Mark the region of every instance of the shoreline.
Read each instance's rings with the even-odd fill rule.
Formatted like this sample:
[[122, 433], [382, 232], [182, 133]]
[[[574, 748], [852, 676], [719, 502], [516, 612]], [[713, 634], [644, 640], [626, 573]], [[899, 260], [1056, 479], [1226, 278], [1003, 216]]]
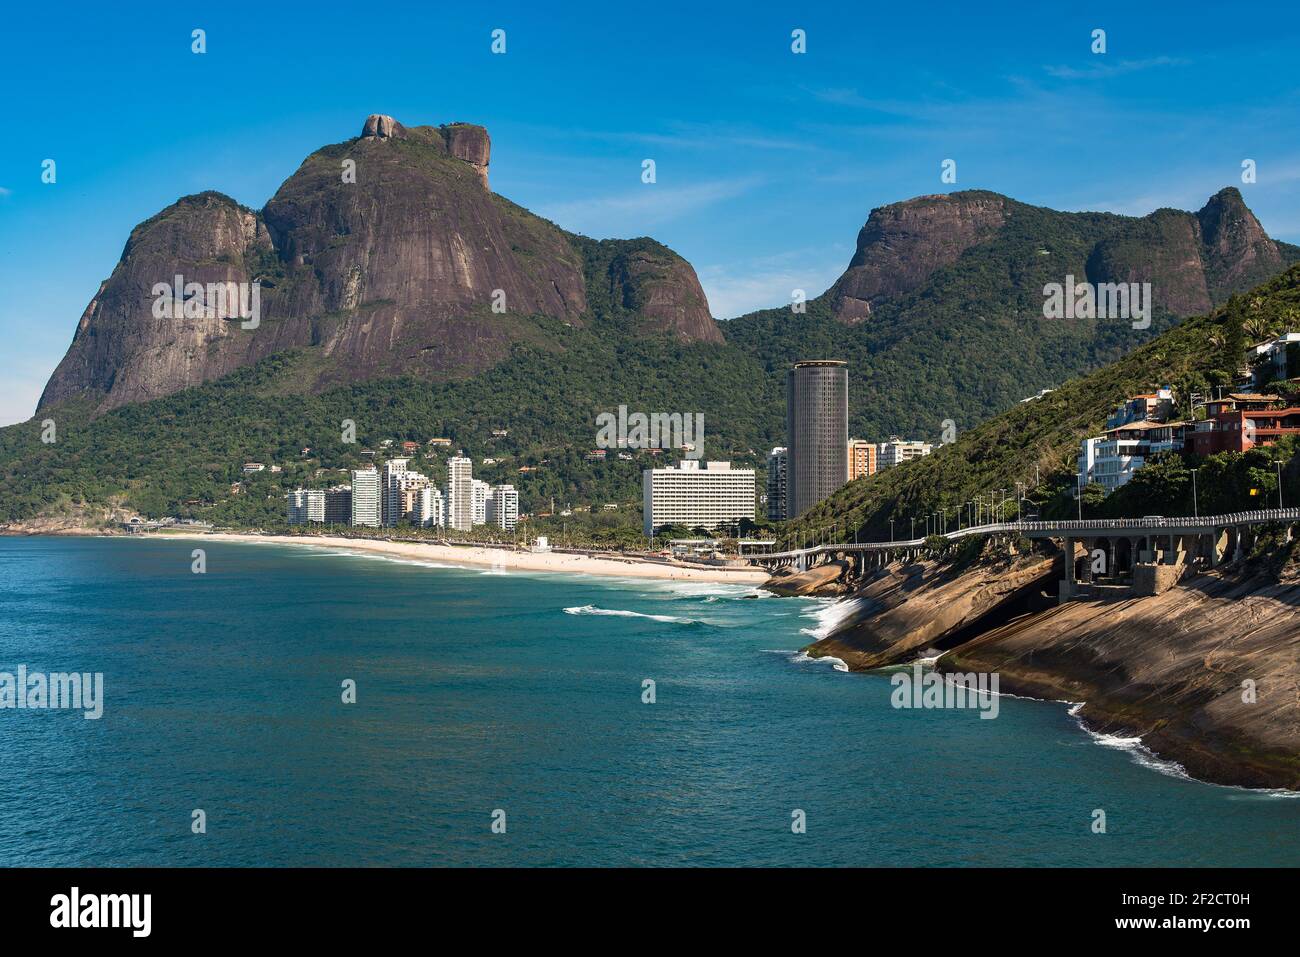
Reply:
[[396, 541], [323, 535], [302, 536], [262, 535], [238, 533], [176, 531], [142, 534], [134, 537], [153, 539], [178, 538], [330, 548], [389, 557], [513, 571], [593, 575], [611, 577], [760, 585], [769, 580], [768, 572], [757, 568], [707, 568], [639, 560], [555, 552], [525, 552], [502, 548], [450, 545], [417, 541]]

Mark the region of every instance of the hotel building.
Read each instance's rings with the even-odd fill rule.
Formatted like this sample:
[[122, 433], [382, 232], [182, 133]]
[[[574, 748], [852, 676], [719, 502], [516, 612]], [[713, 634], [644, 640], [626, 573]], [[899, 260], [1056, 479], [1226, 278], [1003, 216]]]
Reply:
[[797, 362], [787, 375], [787, 448], [789, 456], [787, 482], [787, 517], [794, 518], [829, 496], [845, 483], [848, 472], [848, 392], [846, 363], [837, 359]]
[[646, 537], [654, 536], [660, 528], [672, 525], [713, 529], [755, 517], [755, 470], [732, 469], [730, 462], [707, 462], [703, 468], [698, 460], [682, 460], [678, 466], [643, 470], [643, 526]]

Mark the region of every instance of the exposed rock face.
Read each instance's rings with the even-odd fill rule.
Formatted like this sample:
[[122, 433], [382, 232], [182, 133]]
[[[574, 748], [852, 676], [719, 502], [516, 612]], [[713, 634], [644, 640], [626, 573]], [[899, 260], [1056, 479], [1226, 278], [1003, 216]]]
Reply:
[[1258, 220], [1246, 206], [1238, 189], [1229, 186], [1212, 197], [1196, 216], [1200, 230], [1208, 281], [1217, 301], [1224, 299], [1230, 292], [1253, 285], [1281, 271], [1286, 263], [1276, 244], [1265, 232]]
[[254, 350], [254, 340], [228, 317], [177, 318], [165, 309], [162, 319], [155, 315], [155, 284], [173, 284], [177, 274], [188, 282], [249, 282], [260, 258], [273, 256], [269, 235], [257, 215], [219, 193], [205, 193], [185, 198], [134, 229], [112, 277], [104, 283], [81, 317], [70, 349], [53, 374], [42, 396], [40, 408], [85, 394], [98, 398], [111, 396], [111, 405], [152, 399], [224, 374], [247, 362]]
[[857, 250], [845, 273], [827, 294], [840, 321], [854, 323], [869, 317], [873, 306], [883, 300], [919, 287], [935, 270], [954, 263], [971, 246], [994, 235], [1004, 222], [1006, 199], [996, 193], [962, 192], [949, 195], [924, 196], [872, 210], [857, 239]]
[[[474, 374], [505, 358], [513, 342], [542, 335], [528, 317], [549, 316], [580, 327], [589, 311], [584, 243], [486, 189], [491, 144], [486, 129], [468, 124], [406, 127], [390, 116], [375, 114], [367, 119], [358, 138], [313, 152], [258, 214], [215, 192], [186, 197], [133, 230], [120, 263], [86, 308], [68, 353], [50, 379], [38, 408], [82, 396], [104, 409], [157, 397], [216, 378], [286, 348], [317, 347], [326, 359], [317, 386], [398, 373], [440, 377]], [[668, 332], [685, 342], [722, 340], [692, 268], [675, 254], [654, 243], [661, 252], [625, 258], [617, 280], [619, 301], [636, 304], [629, 320], [649, 332]], [[156, 318], [154, 288], [178, 275], [188, 282], [258, 283], [261, 309], [255, 329], [228, 318]]]
[[450, 153], [457, 158], [471, 164], [479, 174], [484, 187], [488, 188], [488, 169], [490, 158], [490, 139], [486, 129], [480, 126], [460, 123], [442, 127]]
[[[940, 671], [998, 673], [1002, 692], [1084, 704], [1080, 715], [1095, 731], [1141, 736], [1145, 745], [1200, 779], [1252, 787], [1300, 787], [1300, 584], [1224, 572], [1192, 573], [1157, 594], [1055, 604], [1044, 596], [1060, 577], [1060, 563], [1027, 557], [1009, 562], [983, 562], [958, 572], [928, 563], [888, 567], [855, 594], [861, 609], [831, 635], [806, 649], [809, 655], [839, 657], [854, 671], [911, 661], [931, 647], [945, 652], [935, 665]], [[1254, 682], [1255, 701], [1242, 700], [1246, 679]]]
[[1236, 291], [1248, 288], [1280, 272], [1287, 263], [1277, 246], [1245, 204], [1237, 188], [1228, 187], [1218, 193], [1196, 214], [1164, 209], [1128, 223], [1117, 235], [1098, 244], [1088, 262], [1088, 279], [1093, 282], [1150, 282], [1155, 303], [1182, 317], [1207, 312]]
[[[1098, 225], [1096, 214], [1050, 213], [1080, 235], [1101, 232], [1075, 278], [1095, 282], [1149, 282], [1155, 305], [1181, 317], [1207, 312], [1227, 298], [1280, 272], [1288, 261], [1245, 204], [1237, 188], [1220, 190], [1197, 214], [1164, 208], [1142, 218], [1113, 217], [1108, 225]], [[936, 271], [953, 264], [971, 248], [998, 235], [1023, 206], [998, 194], [980, 191], [966, 191], [943, 195], [925, 196], [873, 210], [859, 234], [857, 250], [846, 271], [827, 293], [835, 315], [843, 322], [856, 323], [868, 318], [878, 304], [921, 288]], [[1027, 264], [1011, 262], [1008, 266], [1022, 272]]]
[[656, 243], [653, 248], [636, 248], [613, 256], [607, 272], [611, 300], [622, 308], [641, 315], [640, 328], [648, 332], [671, 334], [683, 341], [723, 342], [723, 334], [711, 317], [705, 295], [694, 270], [688, 262]]

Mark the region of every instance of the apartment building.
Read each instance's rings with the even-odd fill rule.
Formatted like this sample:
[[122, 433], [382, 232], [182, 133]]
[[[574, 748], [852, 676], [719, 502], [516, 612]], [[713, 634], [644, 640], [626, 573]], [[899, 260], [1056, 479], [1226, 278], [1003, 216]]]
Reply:
[[788, 465], [789, 461], [788, 450], [783, 447], [775, 447], [767, 455], [766, 512], [768, 519], [774, 521], [785, 520], [788, 516]]
[[380, 527], [382, 519], [381, 499], [382, 495], [380, 473], [375, 468], [351, 471], [351, 525]]
[[472, 474], [472, 463], [470, 459], [461, 455], [448, 458], [448, 479], [445, 498], [446, 502], [446, 523], [449, 528], [461, 531], [471, 531], [474, 524], [474, 482]]
[[491, 487], [486, 502], [486, 522], [507, 531], [513, 531], [518, 525], [518, 493], [514, 486], [509, 484], [499, 484]]
[[929, 455], [932, 450], [931, 444], [916, 440], [905, 440], [897, 436], [891, 436], [888, 441], [881, 443], [878, 448], [877, 463], [877, 469], [881, 470]]
[[878, 467], [878, 450], [876, 444], [863, 439], [850, 439], [848, 443], [847, 456], [847, 480], [852, 481], [859, 478], [875, 474]]

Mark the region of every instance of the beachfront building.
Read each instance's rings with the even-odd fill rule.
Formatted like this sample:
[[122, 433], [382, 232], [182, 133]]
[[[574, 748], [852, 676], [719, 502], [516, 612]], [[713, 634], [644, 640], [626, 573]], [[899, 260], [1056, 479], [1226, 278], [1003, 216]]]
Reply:
[[929, 455], [932, 450], [931, 444], [916, 440], [905, 440], [897, 436], [891, 436], [889, 440], [880, 444], [878, 449], [877, 468], [881, 470]]
[[380, 527], [381, 522], [381, 488], [380, 473], [374, 468], [351, 471], [351, 524], [358, 526]]
[[518, 493], [514, 486], [509, 484], [499, 484], [491, 487], [486, 503], [486, 515], [487, 523], [511, 532], [516, 528], [518, 520]]
[[324, 516], [323, 521], [327, 524], [349, 524], [351, 520], [351, 487], [344, 485], [339, 485], [325, 491], [324, 510]]
[[787, 518], [788, 493], [788, 466], [789, 460], [787, 448], [775, 447], [767, 455], [766, 513], [769, 520], [780, 521]]
[[288, 524], [305, 524], [311, 522], [323, 522], [325, 513], [325, 490], [294, 489], [287, 494], [287, 512], [286, 517]]
[[445, 505], [443, 496], [440, 490], [431, 484], [426, 484], [417, 491], [411, 520], [415, 524], [426, 527], [443, 527], [446, 523]]
[[487, 500], [491, 489], [487, 482], [472, 478], [472, 525], [477, 526], [487, 524]]
[[381, 489], [382, 493], [381, 518], [384, 526], [396, 526], [402, 517], [402, 491], [409, 458], [392, 458], [383, 463], [381, 474]]
[[643, 527], [647, 537], [653, 536], [662, 527], [679, 524], [691, 528], [700, 527], [713, 529], [755, 517], [755, 472], [751, 469], [732, 469], [729, 461], [713, 461], [702, 464], [697, 460], [680, 461], [679, 467], [649, 469], [643, 470]]
[[847, 364], [839, 359], [796, 362], [787, 374], [787, 446], [789, 458], [787, 476], [787, 517], [793, 518], [829, 496], [845, 483], [848, 470], [847, 460], [848, 440], [847, 424], [848, 414]]
[[449, 528], [460, 531], [471, 531], [474, 523], [472, 463], [470, 459], [461, 455], [448, 458], [448, 479], [445, 496], [446, 508], [446, 524]]
[[847, 448], [848, 467], [847, 480], [852, 481], [859, 478], [875, 474], [878, 466], [878, 450], [875, 444], [863, 439], [850, 439]]

